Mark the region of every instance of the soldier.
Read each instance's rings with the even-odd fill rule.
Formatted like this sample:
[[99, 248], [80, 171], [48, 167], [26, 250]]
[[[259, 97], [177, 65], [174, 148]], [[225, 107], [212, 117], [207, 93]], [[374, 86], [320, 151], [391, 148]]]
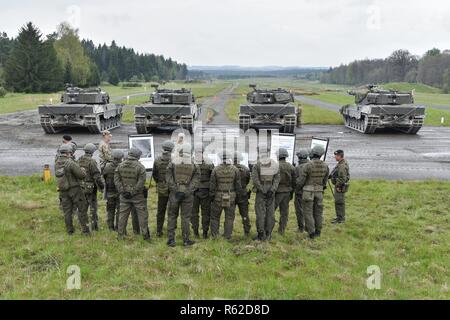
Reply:
[[260, 158], [256, 165], [254, 165], [252, 170], [253, 190], [256, 193], [255, 204], [257, 235], [254, 239], [255, 240], [263, 241], [271, 239], [271, 235], [275, 224], [274, 212], [275, 208], [275, 193], [278, 188], [280, 180], [279, 166], [277, 162], [270, 159], [269, 155], [267, 150], [264, 149], [260, 151]]
[[336, 166], [332, 171], [329, 178], [330, 178], [332, 183], [335, 187], [334, 195], [335, 203], [336, 218], [331, 222], [334, 224], [345, 223], [345, 195], [349, 188], [349, 184], [350, 176], [349, 167], [348, 163], [344, 157], [344, 150], [338, 150], [334, 152], [336, 162], [338, 162]]
[[320, 159], [324, 153], [323, 147], [319, 146], [314, 146], [311, 152], [311, 161], [305, 165], [300, 176], [297, 181], [298, 187], [303, 190], [302, 199], [302, 209], [305, 217], [306, 229], [311, 239], [313, 239], [320, 236], [321, 234], [323, 215], [323, 195], [327, 182], [329, 174], [329, 169], [325, 162]]
[[107, 130], [103, 132], [103, 139], [100, 143], [99, 147], [100, 157], [100, 168], [103, 173], [103, 171], [107, 162], [112, 161], [112, 152], [110, 147], [110, 143], [112, 138], [112, 133], [111, 135], [110, 131]]
[[143, 236], [144, 240], [150, 241], [150, 232], [148, 226], [148, 215], [145, 183], [146, 181], [146, 169], [139, 161], [139, 160], [143, 152], [136, 148], [131, 148], [128, 154], [128, 158], [117, 167], [114, 177], [116, 188], [120, 195], [120, 203], [119, 224], [118, 228], [119, 240], [124, 238], [126, 234], [126, 228], [129, 215], [134, 208], [138, 217], [140, 232]]
[[158, 195], [157, 216], [157, 237], [163, 237], [163, 229], [169, 197], [169, 191], [168, 186], [166, 180], [166, 174], [168, 166], [171, 162], [171, 155], [174, 148], [174, 143], [170, 141], [165, 141], [162, 146], [163, 153], [155, 160], [152, 172], [152, 176], [156, 183], [157, 191]]
[[280, 181], [276, 192], [275, 199], [275, 211], [278, 207], [280, 210], [280, 217], [278, 233], [283, 236], [288, 222], [289, 206], [290, 199], [291, 201], [293, 197], [293, 193], [295, 189], [295, 170], [294, 166], [286, 161], [286, 159], [289, 155], [287, 150], [284, 148], [280, 148], [278, 155], [279, 161]]
[[85, 144], [84, 150], [85, 154], [78, 159], [79, 166], [85, 170], [86, 176], [82, 184], [82, 188], [84, 191], [88, 204], [90, 212], [91, 220], [91, 227], [93, 231], [98, 231], [98, 214], [97, 191], [99, 188], [102, 193], [104, 189], [104, 184], [96, 161], [93, 159], [93, 155], [97, 149], [95, 145], [91, 143]]
[[209, 196], [210, 190], [210, 181], [212, 172], [214, 168], [214, 164], [210, 160], [203, 157], [202, 151], [196, 151], [194, 161], [197, 165], [199, 169], [200, 173], [198, 188], [194, 193], [193, 208], [192, 212], [191, 221], [192, 226], [194, 235], [197, 239], [199, 236], [199, 212], [201, 208], [201, 215], [202, 229], [203, 239], [207, 239], [210, 224], [211, 208], [211, 200]]
[[247, 187], [250, 181], [250, 170], [245, 166], [239, 163], [243, 160], [242, 154], [237, 151], [234, 155], [234, 165], [239, 171], [241, 180], [241, 184], [242, 192], [236, 194], [236, 205], [239, 210], [242, 220], [244, 231], [245, 236], [248, 236], [250, 234], [251, 226], [249, 216], [249, 202], [251, 194], [251, 190], [247, 191]]
[[81, 183], [86, 175], [84, 171], [80, 167], [72, 158], [73, 149], [70, 145], [64, 144], [59, 148], [60, 154], [55, 164], [55, 174], [62, 208], [64, 213], [66, 229], [69, 235], [74, 234], [73, 218], [73, 214], [76, 207], [78, 210], [78, 218], [84, 234], [89, 236], [90, 232], [88, 225], [88, 218], [87, 213], [88, 207], [87, 202], [82, 189], [81, 188]]
[[[304, 232], [305, 228], [305, 220], [302, 208], [302, 196], [303, 190], [296, 183], [295, 192], [295, 210], [297, 219], [298, 229], [300, 233]], [[308, 159], [309, 155], [309, 151], [302, 148], [297, 154], [298, 160], [298, 164], [295, 168], [295, 178], [297, 182], [300, 177], [305, 166], [309, 161]]]
[[228, 240], [231, 239], [235, 217], [236, 195], [242, 193], [240, 173], [238, 169], [232, 164], [231, 155], [224, 151], [221, 153], [222, 163], [214, 169], [211, 175], [210, 188], [210, 195], [213, 200], [213, 203], [211, 213], [211, 234], [213, 239], [217, 239], [219, 232], [220, 218], [223, 209], [225, 211], [224, 234], [224, 238]]
[[193, 163], [191, 155], [191, 146], [188, 144], [183, 144], [178, 150], [178, 155], [174, 160], [167, 168], [166, 179], [169, 189], [168, 233], [168, 246], [173, 247], [176, 245], [175, 240], [175, 231], [177, 227], [177, 219], [181, 210], [181, 222], [183, 242], [184, 246], [191, 246], [196, 243], [189, 239], [190, 233], [190, 224], [193, 202], [193, 192], [197, 189], [199, 177], [199, 168]]
[[119, 216], [120, 204], [120, 200], [118, 192], [115, 186], [114, 179], [115, 171], [121, 162], [124, 156], [123, 152], [119, 150], [114, 150], [112, 153], [112, 161], [107, 163], [103, 172], [103, 176], [105, 181], [105, 195], [107, 202], [106, 206], [107, 212], [107, 224], [110, 231], [117, 231], [118, 229]]

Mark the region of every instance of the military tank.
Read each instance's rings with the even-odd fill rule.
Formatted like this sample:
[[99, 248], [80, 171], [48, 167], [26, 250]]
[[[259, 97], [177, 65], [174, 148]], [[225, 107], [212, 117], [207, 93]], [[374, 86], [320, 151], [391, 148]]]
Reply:
[[150, 102], [141, 106], [135, 106], [135, 124], [138, 134], [143, 134], [150, 133], [153, 129], [160, 128], [167, 128], [180, 127], [192, 133], [194, 122], [199, 117], [199, 108], [195, 101], [195, 98], [190, 89], [160, 89], [158, 85], [151, 85], [156, 90], [152, 93]]
[[401, 92], [393, 90], [386, 90], [380, 87], [373, 85], [369, 85], [354, 91], [349, 91], [349, 94], [355, 96], [355, 105], [346, 105], [341, 108], [340, 113], [344, 116], [345, 126], [354, 130], [367, 134], [375, 133], [376, 129], [387, 128], [391, 128], [409, 134], [415, 134], [420, 130], [423, 125], [425, 116], [425, 106], [414, 105], [414, 97], [413, 92]]
[[121, 122], [123, 105], [109, 103], [110, 98], [108, 94], [99, 88], [95, 89], [83, 89], [71, 86], [68, 86], [61, 97], [61, 104], [51, 105], [42, 105], [38, 107], [38, 111], [40, 118], [40, 123], [46, 134], [53, 134], [65, 129], [79, 127], [86, 127], [91, 133], [98, 134], [105, 130], [109, 130], [120, 126]]
[[249, 86], [254, 90], [247, 94], [247, 104], [240, 105], [239, 116], [239, 126], [244, 132], [251, 128], [259, 129], [262, 128], [278, 128], [280, 132], [289, 133], [294, 133], [295, 127], [301, 126], [301, 114], [298, 107], [294, 103], [294, 96], [288, 91], [280, 88], [276, 89], [257, 89], [256, 85], [252, 84]]

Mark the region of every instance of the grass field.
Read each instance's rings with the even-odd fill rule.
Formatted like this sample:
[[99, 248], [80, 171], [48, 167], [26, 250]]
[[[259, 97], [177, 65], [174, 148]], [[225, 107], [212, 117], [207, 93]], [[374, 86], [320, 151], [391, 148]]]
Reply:
[[[2, 197], [0, 201], [0, 232], [2, 239], [0, 250], [0, 298], [5, 299], [39, 298], [50, 299], [169, 299], [210, 299], [214, 298], [249, 299], [450, 299], [448, 266], [449, 258], [448, 244], [450, 240], [450, 184], [446, 182], [353, 181], [347, 202], [348, 223], [335, 227], [329, 223], [334, 214], [329, 190], [325, 194], [325, 223], [322, 238], [312, 242], [303, 234], [296, 233], [295, 216], [291, 205], [290, 219], [286, 237], [275, 235], [271, 243], [256, 243], [244, 237], [239, 214], [235, 222], [235, 233], [231, 242], [223, 241], [199, 240], [195, 247], [185, 249], [181, 246], [171, 249], [166, 248], [166, 239], [154, 239], [150, 245], [137, 237], [131, 236], [123, 242], [118, 242], [115, 235], [105, 230], [104, 202], [100, 201], [101, 231], [86, 239], [77, 232], [73, 237], [66, 236], [54, 184], [43, 184], [37, 176], [30, 177], [0, 178]], [[81, 290], [66, 290], [67, 267], [75, 264], [81, 268]], [[372, 265], [380, 266], [382, 274], [381, 290], [372, 290], [366, 288], [367, 268]], [[155, 231], [156, 192], [151, 188], [149, 203], [151, 232]], [[254, 227], [254, 211], [251, 205], [251, 220]]]

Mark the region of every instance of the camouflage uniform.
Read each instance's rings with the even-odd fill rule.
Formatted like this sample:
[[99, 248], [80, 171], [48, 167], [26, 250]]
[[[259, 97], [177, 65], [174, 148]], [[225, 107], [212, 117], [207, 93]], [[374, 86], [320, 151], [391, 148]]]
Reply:
[[103, 141], [101, 141], [99, 146], [99, 150], [100, 156], [99, 154], [100, 160], [100, 169], [103, 171], [105, 167], [108, 162], [112, 161], [112, 152], [109, 144], [108, 144]]
[[211, 175], [214, 168], [214, 165], [208, 160], [203, 159], [203, 160], [198, 166], [200, 173], [198, 188], [194, 193], [193, 207], [192, 211], [191, 222], [193, 231], [195, 236], [198, 237], [199, 235], [199, 212], [201, 207], [201, 220], [202, 224], [203, 238], [207, 238], [210, 225], [211, 209], [211, 200], [209, 195], [210, 181]]
[[252, 170], [253, 190], [256, 194], [255, 202], [256, 222], [256, 226], [258, 234], [257, 238], [254, 240], [270, 240], [275, 222], [274, 214], [275, 206], [275, 193], [278, 188], [280, 180], [279, 167], [277, 162], [266, 158], [264, 161], [260, 161], [254, 166]]
[[127, 160], [123, 161], [116, 169], [114, 177], [116, 188], [120, 195], [120, 205], [119, 224], [118, 229], [119, 239], [123, 238], [126, 234], [126, 229], [128, 218], [134, 208], [138, 217], [140, 232], [143, 236], [144, 240], [150, 240], [150, 232], [148, 226], [148, 219], [147, 200], [145, 196], [146, 168], [138, 161], [142, 153], [139, 149], [132, 148], [129, 152]]
[[91, 229], [98, 232], [98, 210], [97, 193], [98, 187], [103, 193], [104, 185], [100, 172], [97, 165], [97, 162], [92, 158], [96, 148], [93, 144], [87, 144], [84, 149], [86, 153], [78, 159], [79, 166], [85, 170], [86, 176], [84, 180], [81, 185], [86, 197], [90, 211]]
[[168, 224], [168, 246], [175, 246], [175, 233], [177, 226], [177, 220], [181, 210], [181, 224], [183, 241], [186, 246], [195, 243], [189, 239], [190, 233], [190, 224], [193, 202], [193, 192], [197, 189], [199, 178], [199, 169], [192, 161], [190, 153], [190, 145], [184, 144], [180, 151], [184, 155], [168, 165], [166, 176], [166, 180], [169, 188], [169, 201]]
[[336, 222], [345, 222], [345, 195], [348, 190], [348, 183], [350, 179], [349, 166], [346, 160], [342, 158], [338, 163], [332, 171], [331, 176], [330, 174], [331, 181], [335, 187], [334, 197], [335, 199]]
[[[297, 223], [299, 232], [303, 232], [305, 229], [305, 219], [303, 214], [302, 205], [302, 199], [303, 189], [299, 187], [297, 183], [296, 183], [295, 192], [295, 210], [297, 219]], [[295, 176], [296, 182], [297, 182], [300, 177], [305, 166], [309, 161], [306, 156], [304, 156], [299, 152], [297, 155], [299, 156], [299, 160], [298, 164], [295, 168]]]
[[224, 233], [224, 239], [231, 239], [235, 216], [235, 210], [236, 194], [242, 193], [241, 183], [239, 170], [233, 165], [226, 161], [231, 161], [231, 157], [227, 157], [226, 153], [223, 154], [224, 162], [214, 169], [211, 175], [210, 188], [210, 196], [213, 200], [211, 215], [211, 234], [213, 239], [217, 239], [219, 235], [220, 221], [222, 210], [225, 210]]
[[239, 164], [235, 156], [235, 166], [239, 171], [240, 175], [240, 179], [242, 191], [241, 193], [236, 194], [236, 206], [239, 210], [240, 215], [242, 219], [243, 229], [246, 236], [250, 234], [251, 229], [251, 225], [249, 217], [249, 202], [251, 191], [247, 191], [247, 187], [250, 181], [250, 170], [246, 166]]
[[329, 174], [329, 169], [325, 162], [319, 159], [323, 154], [323, 148], [319, 147], [314, 147], [312, 152], [313, 156], [311, 161], [304, 166], [302, 173], [298, 180], [298, 187], [303, 189], [302, 202], [302, 207], [305, 218], [306, 225], [306, 229], [311, 239], [320, 236], [322, 227], [323, 215], [323, 195], [327, 182]]
[[71, 157], [72, 150], [70, 146], [61, 146], [60, 149], [61, 154], [58, 158], [55, 164], [55, 172], [62, 209], [64, 214], [66, 229], [69, 234], [73, 234], [74, 232], [73, 220], [74, 210], [78, 208], [78, 218], [84, 234], [89, 234], [88, 219], [87, 213], [88, 207], [87, 202], [82, 189], [81, 188], [81, 183], [86, 175], [80, 167]]
[[163, 235], [163, 227], [167, 209], [167, 205], [169, 200], [169, 189], [166, 181], [166, 177], [167, 169], [171, 161], [171, 152], [173, 149], [173, 143], [165, 142], [163, 146], [163, 154], [155, 160], [152, 172], [152, 176], [156, 183], [157, 191], [158, 195], [157, 214], [157, 236], [160, 237]]
[[107, 213], [107, 222], [108, 228], [112, 231], [117, 231], [118, 227], [120, 204], [120, 199], [119, 194], [115, 186], [114, 179], [115, 171], [121, 162], [124, 154], [120, 151], [116, 150], [113, 153], [113, 160], [107, 163], [103, 172], [103, 176], [105, 181], [105, 196], [107, 201], [106, 205]]
[[[279, 228], [278, 230], [279, 234], [284, 234], [288, 222], [289, 208], [289, 203], [292, 198], [295, 187], [295, 169], [293, 165], [287, 162], [285, 158], [281, 157], [281, 149], [280, 152], [279, 168], [280, 172], [280, 181], [276, 192], [275, 199], [275, 211], [278, 207], [280, 210], [280, 215]], [[286, 152], [286, 158], [288, 155], [286, 150]]]

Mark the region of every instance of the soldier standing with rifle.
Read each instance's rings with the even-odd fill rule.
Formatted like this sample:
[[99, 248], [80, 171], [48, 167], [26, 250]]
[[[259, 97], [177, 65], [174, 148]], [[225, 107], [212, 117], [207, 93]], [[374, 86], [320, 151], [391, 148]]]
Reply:
[[249, 202], [251, 195], [251, 190], [247, 191], [247, 187], [250, 181], [251, 176], [250, 171], [247, 167], [239, 163], [243, 160], [242, 154], [237, 151], [234, 155], [234, 166], [238, 169], [240, 174], [241, 182], [242, 193], [236, 193], [236, 206], [239, 210], [240, 215], [242, 219], [242, 222], [245, 236], [249, 236], [251, 230], [251, 226], [249, 216]]
[[349, 167], [348, 163], [344, 157], [344, 150], [338, 150], [334, 152], [335, 159], [338, 163], [332, 171], [329, 178], [335, 187], [334, 194], [335, 204], [336, 218], [331, 223], [335, 224], [345, 223], [345, 195], [349, 188], [349, 184], [350, 176]]
[[103, 176], [105, 181], [105, 197], [107, 201], [106, 205], [107, 213], [107, 224], [110, 231], [117, 231], [118, 229], [119, 216], [120, 204], [120, 197], [117, 190], [115, 185], [114, 180], [115, 171], [122, 161], [124, 155], [122, 151], [118, 150], [114, 150], [112, 153], [112, 161], [107, 163], [103, 172]]
[[305, 218], [306, 226], [306, 230], [308, 233], [311, 240], [321, 235], [323, 216], [323, 194], [327, 184], [329, 173], [329, 169], [325, 162], [320, 159], [325, 152], [322, 146], [314, 146], [311, 152], [311, 161], [305, 165], [300, 176], [297, 181], [298, 187], [303, 189], [302, 202], [302, 207]]
[[167, 246], [172, 247], [176, 246], [175, 237], [175, 231], [177, 227], [177, 219], [181, 210], [181, 222], [183, 242], [184, 246], [191, 246], [196, 243], [190, 239], [190, 224], [193, 202], [193, 192], [198, 188], [199, 173], [199, 169], [193, 162], [191, 155], [191, 145], [186, 143], [179, 147], [178, 154], [169, 165], [166, 174], [166, 180], [170, 191], [169, 200], [168, 227], [168, 239]]
[[174, 143], [170, 141], [165, 141], [162, 146], [163, 153], [155, 161], [152, 172], [152, 176], [155, 181], [158, 195], [157, 216], [157, 237], [163, 237], [163, 227], [167, 209], [167, 205], [169, 200], [169, 190], [168, 185], [166, 179], [166, 174], [168, 166], [171, 162], [172, 152], [174, 148]]
[[88, 205], [83, 191], [81, 188], [81, 184], [86, 175], [83, 169], [72, 159], [73, 153], [72, 145], [64, 144], [59, 149], [60, 154], [57, 159], [55, 165], [55, 174], [58, 188], [59, 196], [61, 200], [61, 204], [64, 214], [66, 229], [69, 235], [74, 234], [73, 217], [74, 209], [78, 209], [78, 218], [84, 234], [89, 236], [90, 232], [88, 225], [88, 214], [87, 216]]
[[148, 226], [148, 216], [145, 181], [146, 183], [146, 168], [139, 162], [142, 152], [136, 148], [131, 148], [128, 154], [128, 158], [117, 167], [114, 177], [116, 188], [120, 195], [120, 208], [118, 232], [119, 240], [123, 239], [126, 234], [126, 229], [128, 218], [134, 208], [138, 217], [140, 232], [143, 236], [144, 240], [150, 241], [150, 232]]
[[85, 144], [84, 150], [85, 154], [78, 159], [79, 166], [85, 170], [86, 176], [82, 184], [82, 188], [85, 194], [88, 204], [90, 212], [91, 220], [91, 226], [92, 230], [97, 231], [99, 230], [98, 223], [98, 211], [97, 192], [98, 188], [102, 193], [105, 187], [100, 173], [97, 163], [93, 158], [93, 155], [97, 149], [95, 145], [91, 143]]
[[252, 170], [253, 190], [256, 194], [255, 203], [256, 218], [257, 236], [253, 239], [256, 240], [263, 241], [271, 239], [271, 235], [274, 227], [275, 221], [274, 213], [275, 209], [275, 193], [278, 188], [280, 177], [278, 162], [271, 160], [267, 150], [262, 149], [259, 154], [260, 158], [256, 165], [254, 165]]
[[283, 236], [288, 222], [289, 208], [289, 204], [290, 200], [292, 200], [295, 187], [295, 170], [294, 166], [286, 161], [286, 159], [289, 155], [287, 150], [281, 147], [278, 152], [279, 164], [280, 177], [280, 181], [276, 192], [275, 199], [275, 211], [278, 207], [280, 210], [280, 217], [278, 233]]
[[[303, 233], [305, 229], [305, 220], [302, 207], [302, 198], [303, 190], [296, 183], [295, 192], [295, 209], [297, 220], [298, 228], [298, 232]], [[295, 178], [297, 182], [302, 173], [305, 166], [309, 161], [308, 159], [309, 155], [308, 150], [302, 149], [297, 154], [298, 160], [298, 164], [295, 168]]]

